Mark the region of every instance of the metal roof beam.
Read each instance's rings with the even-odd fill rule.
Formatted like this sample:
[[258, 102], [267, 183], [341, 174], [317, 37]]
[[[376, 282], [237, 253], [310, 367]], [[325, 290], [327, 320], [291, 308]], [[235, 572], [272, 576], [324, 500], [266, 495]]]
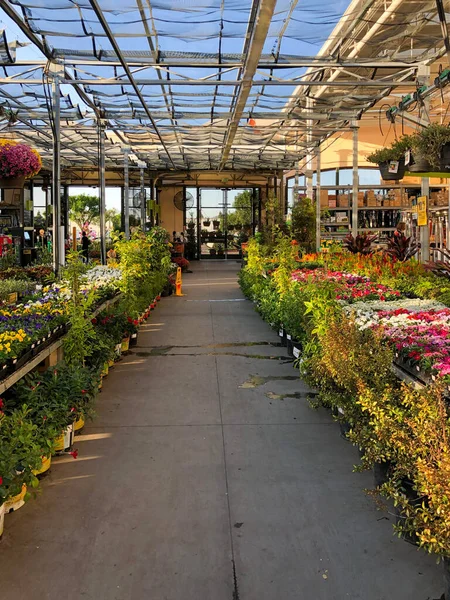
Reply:
[[[139, 99], [153, 127], [170, 162], [174, 168], [176, 167], [166, 147], [166, 145], [159, 131], [150, 111], [140, 90], [136, 82], [126, 61], [123, 57], [121, 51], [113, 34], [97, 1], [98, 0], [88, 0], [97, 17], [115, 53], [128, 77], [129, 83], [133, 88]], [[157, 80], [159, 86], [161, 82]], [[126, 83], [121, 81], [122, 85]]]
[[233, 142], [253, 84], [253, 78], [256, 72], [273, 15], [276, 4], [276, 0], [261, 0], [257, 17], [256, 24], [254, 28], [248, 53], [246, 59], [239, 91], [236, 103], [234, 106], [233, 115], [226, 138], [220, 165], [221, 170], [228, 159]]
[[[293, 58], [289, 61], [275, 63], [261, 59], [258, 64], [258, 69], [275, 69], [279, 70], [286, 69], [311, 67], [320, 68], [356, 68], [381, 69], [418, 68], [422, 62], [363, 58], [354, 60], [342, 60], [308, 57], [301, 57], [297, 59]], [[188, 60], [130, 60], [126, 60], [129, 68], [144, 67], [152, 68], [160, 66], [186, 68], [240, 68], [244, 65], [243, 61], [221, 61], [217, 60], [206, 62], [197, 62], [192, 58]], [[96, 59], [78, 59], [67, 57], [64, 61], [66, 65], [82, 66], [109, 67], [123, 66], [119, 61], [100, 61]], [[12, 62], [0, 61], [1, 66], [45, 66], [46, 62], [41, 60], [22, 60]], [[58, 63], [58, 58], [54, 59]]]

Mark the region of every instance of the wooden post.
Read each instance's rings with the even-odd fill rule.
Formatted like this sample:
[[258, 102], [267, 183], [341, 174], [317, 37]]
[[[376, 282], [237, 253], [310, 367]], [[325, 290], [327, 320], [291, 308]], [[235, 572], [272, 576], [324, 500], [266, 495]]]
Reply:
[[75, 252], [77, 249], [77, 242], [76, 237], [77, 231], [76, 227], [73, 227], [72, 234], [72, 248]]

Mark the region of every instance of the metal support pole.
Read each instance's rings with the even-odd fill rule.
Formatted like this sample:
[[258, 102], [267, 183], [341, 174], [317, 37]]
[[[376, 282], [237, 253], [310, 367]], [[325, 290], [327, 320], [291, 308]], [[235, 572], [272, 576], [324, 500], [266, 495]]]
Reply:
[[145, 232], [146, 228], [147, 215], [146, 206], [146, 195], [145, 191], [144, 170], [145, 167], [141, 166], [140, 171], [140, 185], [141, 207], [141, 227], [143, 232]]
[[63, 195], [62, 218], [64, 226], [64, 240], [69, 239], [70, 235], [69, 226], [69, 187], [67, 184], [63, 186]]
[[129, 213], [129, 155], [129, 150], [127, 147], [124, 151], [124, 228], [126, 240], [130, 238]]
[[[430, 239], [429, 224], [428, 215], [429, 203], [427, 200], [427, 222], [426, 226], [420, 226], [420, 239], [421, 249], [420, 254], [421, 262], [426, 262], [430, 260]], [[421, 179], [421, 196], [427, 196], [428, 200], [429, 200], [430, 189], [429, 178], [425, 177]]]
[[[306, 158], [306, 166], [305, 170], [306, 180], [306, 194], [308, 198], [313, 199], [313, 156], [311, 147], [312, 145], [312, 133], [313, 121], [309, 118], [306, 123], [308, 129], [307, 131], [306, 138], [308, 146], [308, 152]], [[313, 102], [311, 98], [307, 96], [306, 101], [306, 107], [309, 114], [312, 110], [313, 106]]]
[[[420, 234], [420, 243], [421, 247], [420, 254], [420, 258], [421, 262], [427, 262], [430, 258], [430, 241], [429, 222], [428, 218], [429, 212], [429, 205], [430, 183], [429, 178], [427, 177], [421, 179], [421, 196], [427, 196], [427, 222], [426, 226], [422, 226], [419, 228]], [[428, 85], [430, 78], [430, 66], [425, 65], [418, 70], [418, 85]], [[429, 123], [430, 101], [429, 97], [424, 99], [423, 113], [422, 118], [425, 126]]]
[[321, 197], [320, 199], [321, 191], [321, 152], [320, 145], [317, 149], [316, 164], [316, 225], [316, 251], [319, 252], [321, 247]]
[[103, 122], [98, 122], [99, 134], [99, 171], [100, 215], [100, 230], [101, 252], [101, 260], [103, 265], [107, 264], [106, 249], [106, 196], [105, 173], [105, 132]]
[[200, 260], [201, 258], [201, 244], [202, 246], [201, 237], [202, 224], [201, 219], [201, 194], [200, 189], [197, 184], [196, 194], [197, 198], [197, 259]]
[[352, 235], [356, 238], [358, 231], [358, 202], [359, 180], [359, 173], [358, 169], [359, 165], [358, 157], [358, 128], [355, 123], [352, 125], [353, 135], [353, 174], [352, 197]]
[[60, 126], [60, 89], [58, 65], [52, 63], [52, 82], [53, 136], [53, 167], [52, 190], [53, 222], [53, 265], [56, 273], [59, 274], [61, 267], [65, 265], [64, 239], [61, 245], [61, 184], [60, 161], [60, 137], [61, 133]]

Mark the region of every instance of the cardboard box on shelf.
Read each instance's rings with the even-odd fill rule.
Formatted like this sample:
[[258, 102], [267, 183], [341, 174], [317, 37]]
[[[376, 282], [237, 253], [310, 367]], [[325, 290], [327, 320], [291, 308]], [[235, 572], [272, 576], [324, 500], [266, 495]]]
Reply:
[[349, 207], [349, 194], [339, 194], [337, 197], [337, 203], [339, 207], [345, 208]]
[[325, 208], [329, 206], [328, 201], [328, 190], [320, 190], [320, 206], [323, 208]]
[[365, 201], [365, 196], [364, 192], [358, 192], [358, 197], [357, 195], [358, 201], [358, 206], [360, 207], [365, 206], [366, 202]]
[[331, 208], [336, 208], [336, 197], [333, 198], [329, 197], [328, 200], [328, 207]]

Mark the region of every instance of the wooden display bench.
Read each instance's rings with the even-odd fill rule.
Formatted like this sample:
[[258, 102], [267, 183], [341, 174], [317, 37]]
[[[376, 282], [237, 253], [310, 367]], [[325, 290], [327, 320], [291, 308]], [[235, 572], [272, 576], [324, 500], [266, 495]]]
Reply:
[[[0, 382], [0, 395], [2, 394], [30, 372], [37, 368], [43, 371], [58, 364], [63, 358], [63, 346], [65, 335], [55, 341], [45, 348], [21, 367], [8, 376]], [[117, 303], [121, 297], [120, 294], [106, 301], [99, 306], [92, 315], [94, 317], [107, 308]]]

